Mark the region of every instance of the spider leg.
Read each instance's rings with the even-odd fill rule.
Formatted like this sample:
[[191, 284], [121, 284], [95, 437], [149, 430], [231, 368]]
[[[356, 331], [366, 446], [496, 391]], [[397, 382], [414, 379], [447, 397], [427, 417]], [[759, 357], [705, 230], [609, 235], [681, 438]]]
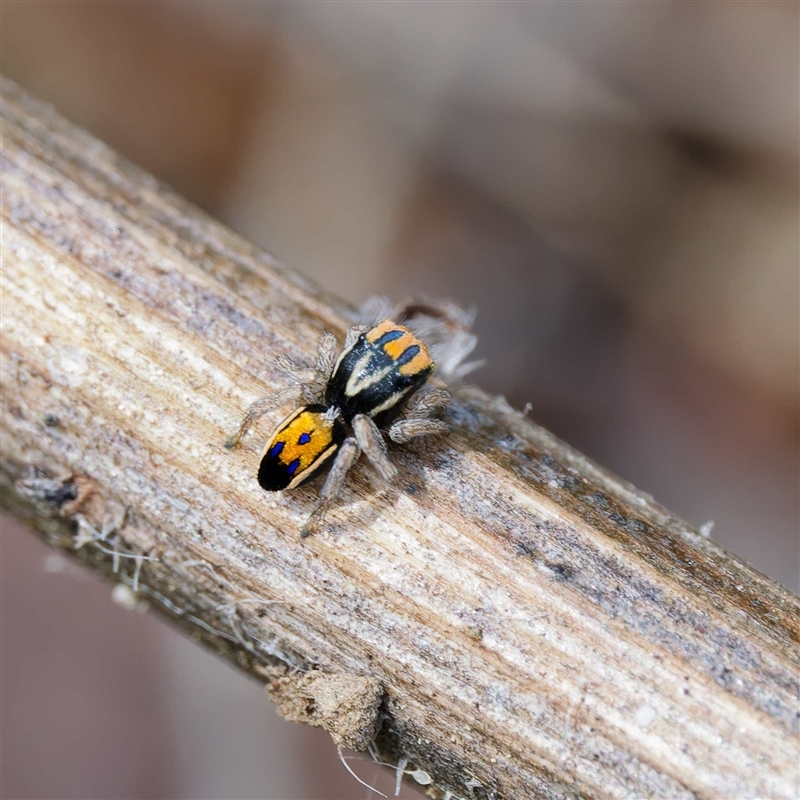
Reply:
[[375, 326], [381, 321], [388, 318], [393, 320], [393, 307], [390, 301], [386, 298], [382, 296], [373, 296], [366, 300], [359, 308], [357, 317], [360, 323], [367, 328]]
[[447, 423], [440, 420], [412, 418], [412, 419], [397, 420], [389, 429], [388, 434], [392, 441], [399, 444], [407, 443], [413, 439], [422, 436], [443, 434], [448, 433], [450, 429]]
[[319, 499], [309, 519], [301, 531], [301, 537], [304, 538], [312, 534], [324, 517], [331, 505], [343, 488], [348, 472], [358, 459], [361, 452], [358, 444], [354, 438], [350, 437], [343, 442], [335, 456], [332, 466], [319, 495]]
[[277, 369], [285, 375], [291, 384], [290, 388], [269, 396], [258, 399], [249, 407], [237, 431], [226, 441], [226, 448], [231, 449], [236, 447], [244, 436], [259, 418], [274, 409], [291, 401], [296, 401], [300, 398], [307, 403], [320, 403], [324, 398], [326, 386], [334, 367], [337, 349], [337, 343], [334, 335], [326, 332], [320, 337], [316, 365], [312, 366], [294, 360], [284, 354], [277, 358], [275, 364]]
[[320, 338], [318, 345], [318, 352], [316, 366], [316, 372], [319, 378], [327, 384], [332, 374], [335, 365], [338, 348], [336, 337], [331, 332], [326, 332]]
[[285, 355], [279, 356], [276, 361], [276, 367], [297, 387], [298, 393], [307, 403], [318, 403], [323, 401], [327, 384], [331, 376], [335, 363], [337, 351], [337, 345], [336, 338], [332, 333], [326, 332], [319, 338], [316, 364], [312, 366], [306, 363], [297, 362]]
[[238, 429], [226, 442], [225, 447], [229, 449], [235, 448], [257, 420], [267, 413], [291, 401], [296, 401], [299, 393], [296, 386], [274, 394], [260, 398], [250, 405], [246, 412]]
[[428, 392], [419, 394], [412, 397], [399, 419], [390, 426], [388, 433], [391, 440], [397, 443], [404, 443], [421, 436], [442, 434], [449, 432], [449, 426], [444, 422], [435, 418], [445, 411], [451, 399], [449, 393], [440, 389], [433, 389]]
[[360, 448], [366, 455], [372, 465], [384, 481], [389, 482], [397, 476], [397, 470], [388, 457], [384, 437], [372, 419], [365, 415], [361, 414], [355, 416], [352, 421], [352, 425], [356, 440]]
[[423, 419], [440, 416], [448, 408], [451, 398], [450, 393], [442, 389], [434, 389], [424, 392], [419, 392], [412, 397], [405, 406], [400, 416], [401, 419]]
[[310, 365], [304, 362], [299, 362], [285, 354], [280, 354], [274, 361], [276, 369], [288, 378], [293, 384], [298, 385], [313, 381], [316, 377], [316, 369]]
[[475, 314], [474, 310], [465, 310], [451, 301], [435, 299], [424, 296], [407, 298], [392, 309], [390, 317], [401, 324], [416, 318], [425, 317], [432, 321], [437, 321], [442, 325], [448, 326], [452, 329], [458, 329], [469, 331], [474, 321]]

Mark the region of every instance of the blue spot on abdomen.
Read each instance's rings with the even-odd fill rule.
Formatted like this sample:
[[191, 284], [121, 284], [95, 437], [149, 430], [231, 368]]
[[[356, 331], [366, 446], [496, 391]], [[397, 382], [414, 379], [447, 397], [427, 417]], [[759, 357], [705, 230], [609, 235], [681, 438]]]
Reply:
[[280, 454], [284, 447], [284, 442], [279, 441], [268, 451], [267, 456], [268, 458], [272, 459], [276, 458]]
[[298, 459], [293, 460], [288, 466], [286, 471], [289, 475], [293, 475], [296, 471], [300, 464], [300, 460]]
[[311, 438], [311, 434], [305, 432], [300, 435], [298, 440], [298, 444], [301, 445], [307, 444]]

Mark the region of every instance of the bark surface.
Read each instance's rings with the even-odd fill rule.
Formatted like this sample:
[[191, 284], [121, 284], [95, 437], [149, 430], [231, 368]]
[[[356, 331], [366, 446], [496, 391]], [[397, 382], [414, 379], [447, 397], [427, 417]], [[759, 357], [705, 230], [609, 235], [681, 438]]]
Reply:
[[456, 431], [446, 439], [391, 448], [401, 476], [391, 490], [381, 486], [364, 464], [358, 466], [320, 534], [300, 540], [318, 485], [271, 497], [260, 490], [254, 477], [263, 440], [281, 412], [268, 416], [237, 452], [223, 447], [251, 401], [286, 385], [271, 363], [276, 354], [313, 359], [317, 339], [326, 329], [343, 338], [350, 311], [5, 80], [2, 85], [2, 346], [0, 354], [3, 501], [51, 542], [130, 587], [159, 611], [269, 686], [274, 699], [292, 714], [329, 728], [337, 741], [363, 744], [378, 729], [374, 752], [394, 763], [404, 757], [434, 780], [428, 788], [435, 797], [492, 798], [637, 797], [773, 798], [798, 796], [799, 598], [759, 574], [637, 491], [551, 436], [499, 399], [467, 386], [458, 390], [448, 418]]

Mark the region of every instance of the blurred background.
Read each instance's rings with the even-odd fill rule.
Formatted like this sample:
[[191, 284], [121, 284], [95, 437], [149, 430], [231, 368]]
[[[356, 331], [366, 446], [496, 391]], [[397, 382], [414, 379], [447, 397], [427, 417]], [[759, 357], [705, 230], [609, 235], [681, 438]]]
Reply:
[[[713, 538], [796, 592], [800, 588], [798, 526], [799, 5], [795, 2], [539, 2], [535, 3], [249, 2], [4, 2], [0, 59], [4, 73], [290, 265], [355, 304], [378, 292], [396, 298], [421, 292], [475, 305], [484, 367], [473, 380], [520, 408], [530, 402], [534, 420], [641, 488], [696, 526], [714, 520]], [[111, 604], [109, 587], [62, 560], [5, 517], [2, 534], [2, 794], [6, 798], [364, 798], [370, 794], [345, 772], [326, 733], [279, 721], [260, 689], [150, 617]], [[362, 777], [390, 794], [395, 780], [366, 762], [350, 762]]]

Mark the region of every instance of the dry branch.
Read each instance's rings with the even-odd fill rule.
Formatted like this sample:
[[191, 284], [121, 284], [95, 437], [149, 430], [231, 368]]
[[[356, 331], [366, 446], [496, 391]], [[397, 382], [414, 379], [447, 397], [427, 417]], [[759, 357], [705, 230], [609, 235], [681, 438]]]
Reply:
[[459, 430], [443, 442], [396, 450], [403, 480], [394, 493], [378, 487], [366, 467], [360, 467], [321, 533], [301, 541], [298, 533], [314, 501], [314, 489], [267, 497], [253, 479], [260, 444], [273, 416], [235, 453], [222, 446], [248, 403], [282, 383], [270, 360], [277, 352], [309, 358], [321, 331], [344, 332], [348, 310], [7, 82], [2, 86], [2, 500], [50, 541], [137, 590], [152, 605], [264, 682], [285, 710], [307, 695], [297, 714], [329, 728], [337, 741], [363, 743], [379, 723], [376, 752], [395, 763], [403, 757], [432, 776], [437, 797], [795, 797], [798, 792], [798, 598], [749, 568], [639, 492], [585, 459], [494, 397], [469, 387], [459, 391], [450, 418]]

